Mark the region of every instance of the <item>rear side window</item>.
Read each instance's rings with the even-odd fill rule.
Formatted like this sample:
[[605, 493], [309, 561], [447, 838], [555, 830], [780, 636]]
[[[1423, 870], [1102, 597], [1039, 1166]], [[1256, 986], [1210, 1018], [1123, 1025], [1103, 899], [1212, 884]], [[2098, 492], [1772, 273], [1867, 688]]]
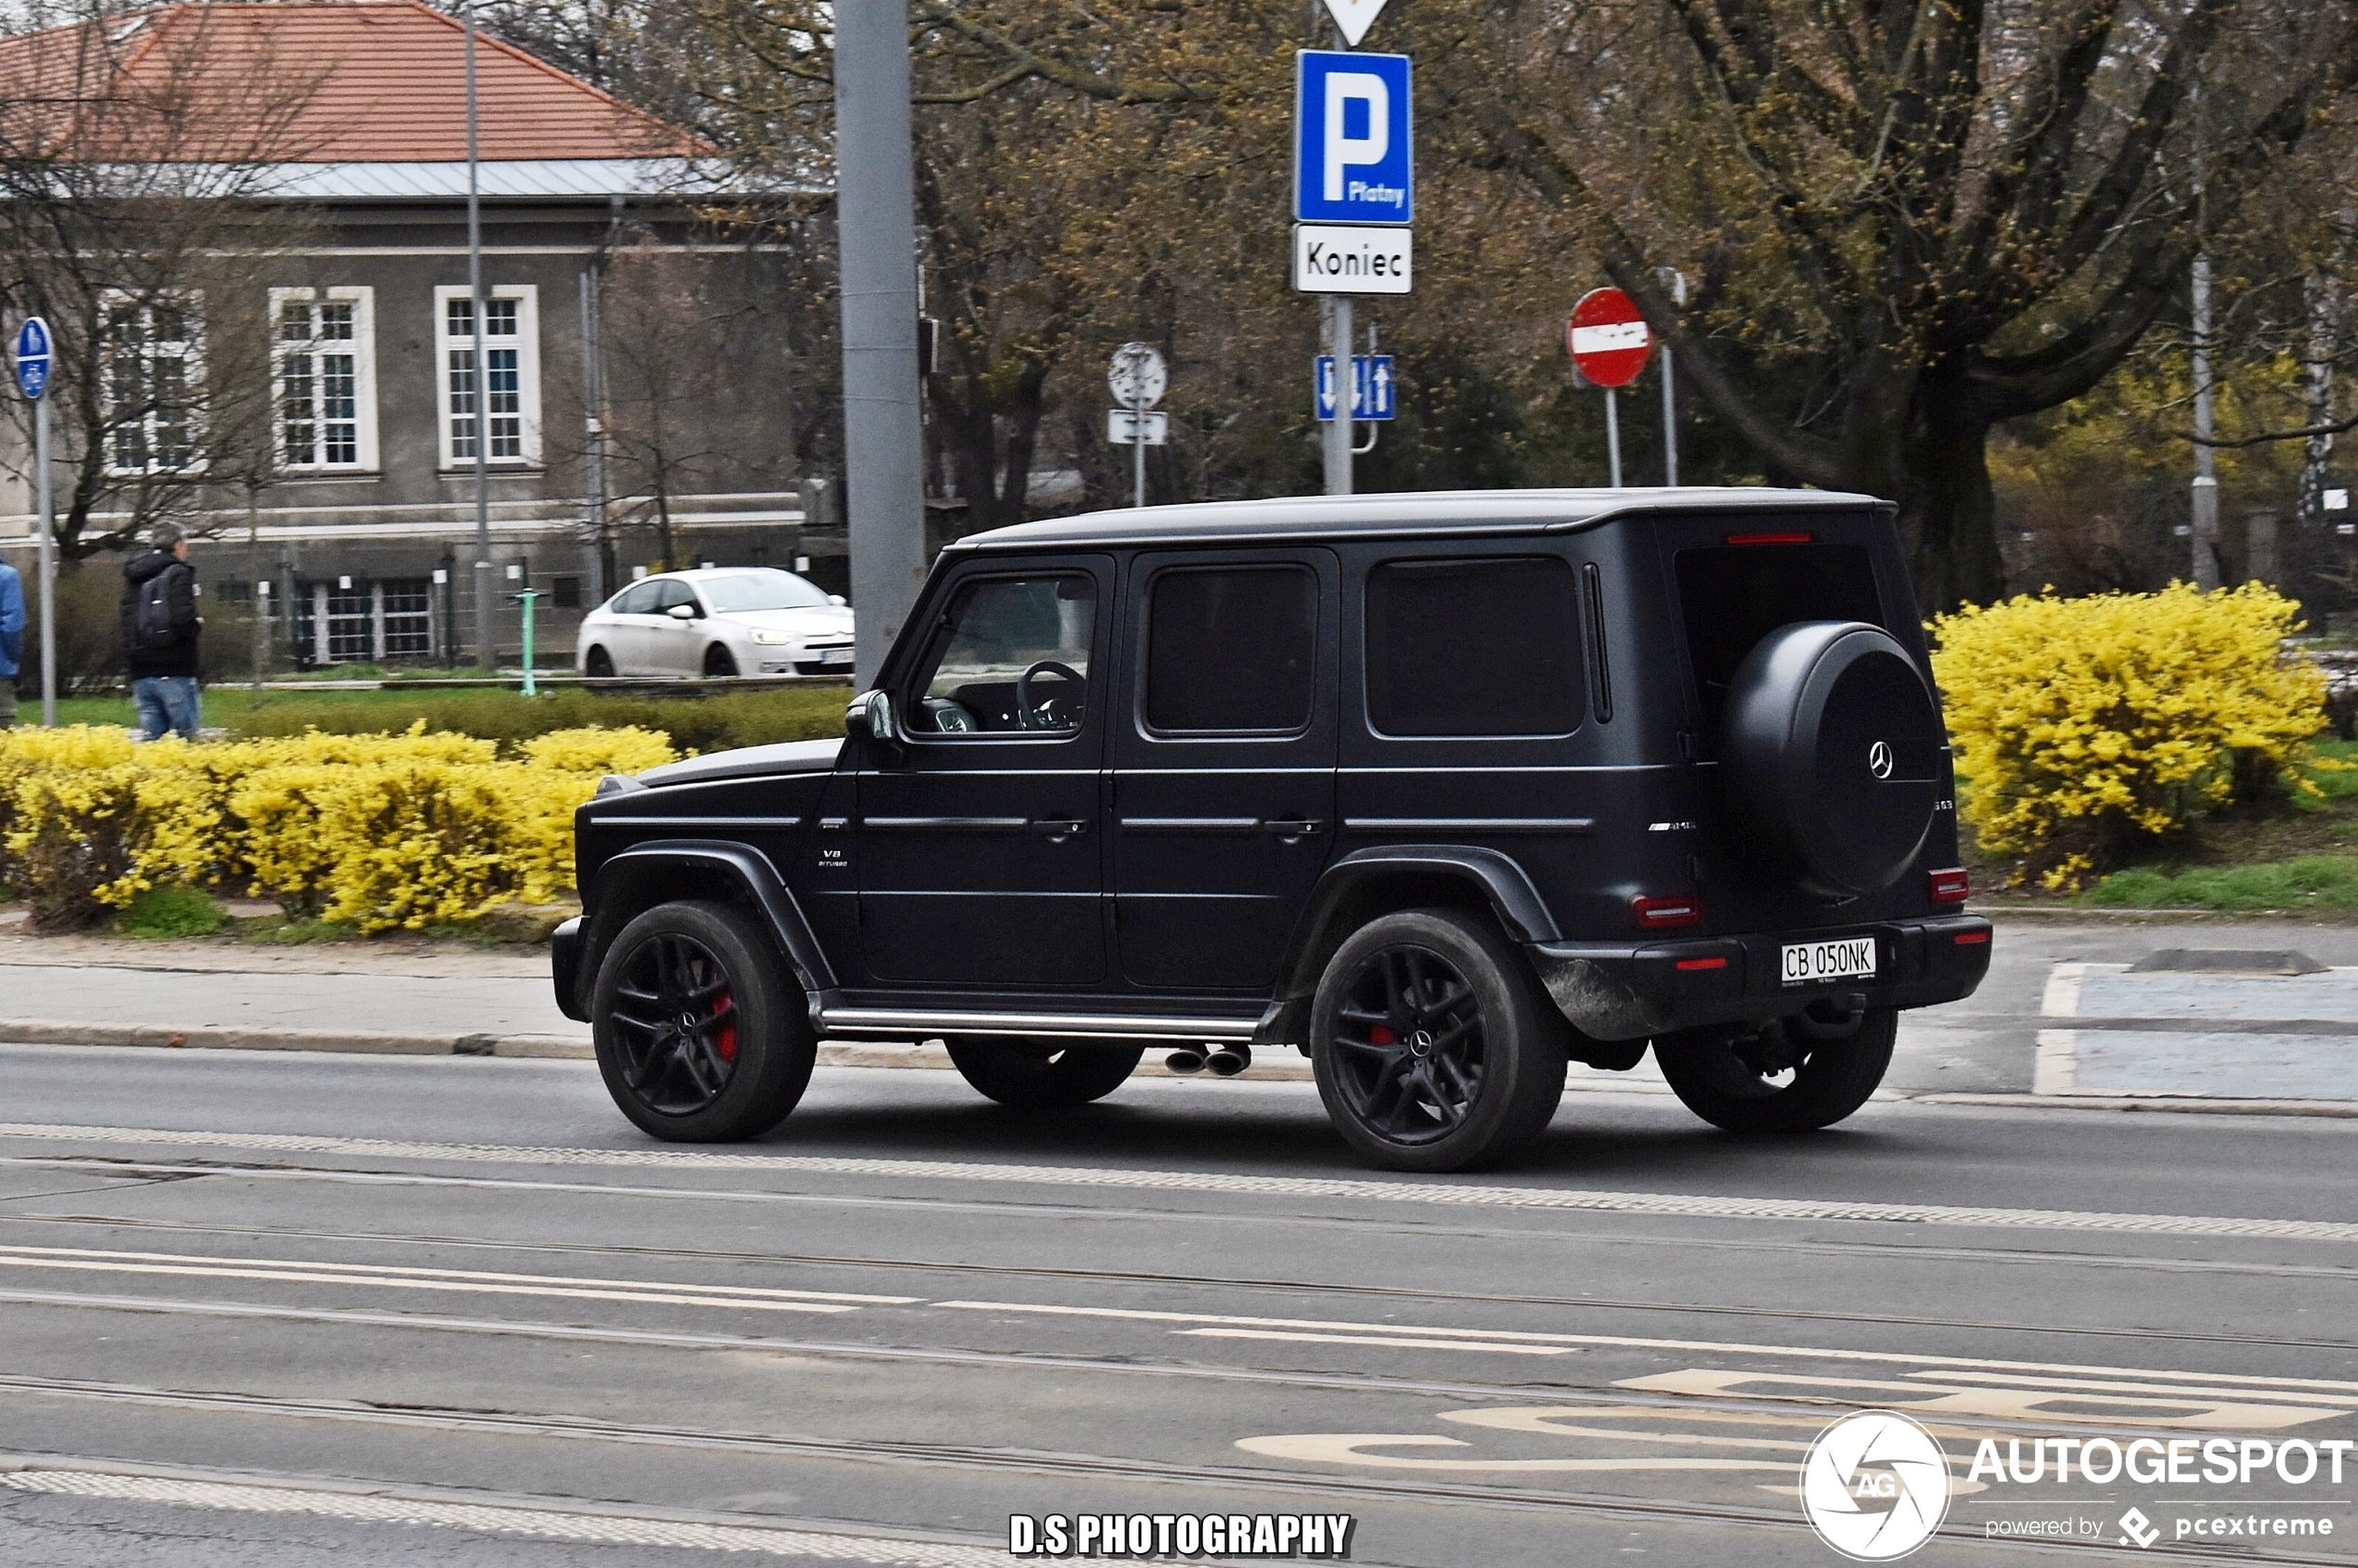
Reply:
[[1675, 560], [1686, 635], [1707, 727], [1717, 727], [1733, 674], [1755, 645], [1771, 630], [1794, 622], [1833, 620], [1885, 625], [1868, 551], [1860, 546], [1819, 542], [1721, 545], [1680, 551]]
[[1153, 579], [1148, 610], [1145, 705], [1147, 728], [1161, 732], [1286, 732], [1304, 728], [1312, 716], [1315, 665], [1317, 585], [1315, 574], [1297, 565], [1165, 570]]
[[1586, 705], [1574, 576], [1567, 562], [1552, 557], [1392, 561], [1378, 566], [1368, 577], [1366, 603], [1367, 704], [1370, 723], [1380, 733], [1406, 737], [1561, 735], [1579, 727]]

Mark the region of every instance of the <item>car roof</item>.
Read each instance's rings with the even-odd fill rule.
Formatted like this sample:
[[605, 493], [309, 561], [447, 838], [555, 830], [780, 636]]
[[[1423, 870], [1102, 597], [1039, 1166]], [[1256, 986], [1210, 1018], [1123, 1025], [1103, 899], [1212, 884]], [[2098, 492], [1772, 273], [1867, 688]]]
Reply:
[[955, 539], [949, 550], [985, 550], [1128, 544], [1231, 543], [1458, 534], [1514, 534], [1570, 531], [1632, 515], [1701, 512], [1890, 510], [1893, 503], [1863, 494], [1756, 486], [1493, 490], [1302, 497], [1114, 510], [1005, 526]]

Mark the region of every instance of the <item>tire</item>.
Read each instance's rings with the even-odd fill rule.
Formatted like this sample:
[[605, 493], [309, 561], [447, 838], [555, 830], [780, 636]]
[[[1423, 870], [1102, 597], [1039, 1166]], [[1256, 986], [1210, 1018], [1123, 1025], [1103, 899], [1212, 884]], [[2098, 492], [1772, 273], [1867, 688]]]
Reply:
[[1820, 621], [1788, 624], [1768, 634], [1752, 649], [1732, 676], [1719, 732], [1721, 797], [1740, 832], [1731, 841], [1754, 871], [1772, 886], [1791, 886], [1817, 898], [1844, 901], [1889, 888], [1916, 861], [1944, 793], [1946, 735], [1933, 692], [1909, 652], [1885, 630], [1862, 623]]
[[1455, 1171], [1502, 1160], [1537, 1138], [1561, 1103], [1566, 1069], [1565, 1029], [1527, 975], [1518, 953], [1486, 921], [1453, 910], [1432, 909], [1395, 913], [1369, 922], [1345, 940], [1328, 963], [1314, 996], [1311, 1024], [1314, 1071], [1322, 1100], [1337, 1131], [1364, 1157], [1381, 1168], [1418, 1172]]
[[584, 656], [582, 673], [589, 678], [611, 678], [615, 676], [615, 670], [611, 657], [603, 646], [592, 646]]
[[1885, 1008], [1867, 1011], [1853, 1032], [1840, 1038], [1817, 1039], [1807, 1019], [1773, 1020], [1756, 1029], [1717, 1028], [1687, 1031], [1655, 1040], [1655, 1056], [1663, 1075], [1681, 1101], [1701, 1119], [1726, 1131], [1748, 1134], [1795, 1134], [1821, 1129], [1845, 1120], [1863, 1106], [1883, 1080], [1893, 1053], [1898, 1010]]
[[740, 673], [735, 658], [727, 647], [716, 642], [707, 649], [703, 661], [703, 675], [707, 678], [735, 677]]
[[1143, 1056], [1144, 1048], [1075, 1043], [1051, 1039], [1008, 1039], [969, 1037], [948, 1039], [944, 1043], [955, 1068], [972, 1087], [993, 1101], [1020, 1109], [1067, 1108], [1096, 1101], [1126, 1082]]
[[747, 915], [723, 903], [676, 901], [647, 911], [630, 921], [607, 948], [593, 985], [591, 1015], [597, 1060], [609, 1093], [629, 1121], [654, 1137], [676, 1142], [727, 1142], [758, 1136], [784, 1121], [808, 1087], [817, 1044], [799, 988], [788, 978], [763, 931]]

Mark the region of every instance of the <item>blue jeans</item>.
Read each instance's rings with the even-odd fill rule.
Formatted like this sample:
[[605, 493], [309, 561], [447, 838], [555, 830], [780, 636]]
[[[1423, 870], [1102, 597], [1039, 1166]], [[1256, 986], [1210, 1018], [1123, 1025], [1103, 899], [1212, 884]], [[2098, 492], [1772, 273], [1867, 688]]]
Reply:
[[199, 684], [194, 677], [152, 677], [136, 679], [131, 685], [145, 740], [157, 740], [169, 730], [190, 741], [196, 740], [200, 713]]

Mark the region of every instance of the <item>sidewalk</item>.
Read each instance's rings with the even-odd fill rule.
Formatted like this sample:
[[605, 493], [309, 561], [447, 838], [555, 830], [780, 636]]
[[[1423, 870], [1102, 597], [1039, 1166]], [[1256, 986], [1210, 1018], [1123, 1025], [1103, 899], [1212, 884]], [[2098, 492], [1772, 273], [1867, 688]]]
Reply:
[[[2345, 965], [2303, 960], [2299, 974], [2135, 972], [2128, 963], [2079, 960], [2071, 945], [2028, 944], [2015, 974], [1998, 976], [1967, 1004], [1903, 1017], [1898, 1057], [1882, 1096], [1963, 1105], [2358, 1116], [2358, 941], [2316, 940], [2324, 933], [2285, 931]], [[554, 1003], [545, 949], [471, 947], [414, 938], [275, 949], [226, 942], [32, 937], [0, 923], [0, 1043], [590, 1058], [589, 1026], [565, 1017]], [[940, 1045], [825, 1042], [819, 1059], [831, 1066], [948, 1069]], [[1573, 1089], [1667, 1095], [1651, 1058], [1631, 1073], [1574, 1072]], [[1998, 1076], [1963, 1084], [1944, 1069], [1974, 1037], [2004, 1067]], [[1308, 1081], [1308, 1059], [1288, 1050], [1263, 1053], [1247, 1075], [1263, 1081]], [[2208, 937], [2188, 929], [2149, 944], [2192, 947]], [[2263, 933], [2246, 929], [2209, 940], [2248, 941]], [[1164, 1076], [1158, 1049], [1139, 1071]]]

